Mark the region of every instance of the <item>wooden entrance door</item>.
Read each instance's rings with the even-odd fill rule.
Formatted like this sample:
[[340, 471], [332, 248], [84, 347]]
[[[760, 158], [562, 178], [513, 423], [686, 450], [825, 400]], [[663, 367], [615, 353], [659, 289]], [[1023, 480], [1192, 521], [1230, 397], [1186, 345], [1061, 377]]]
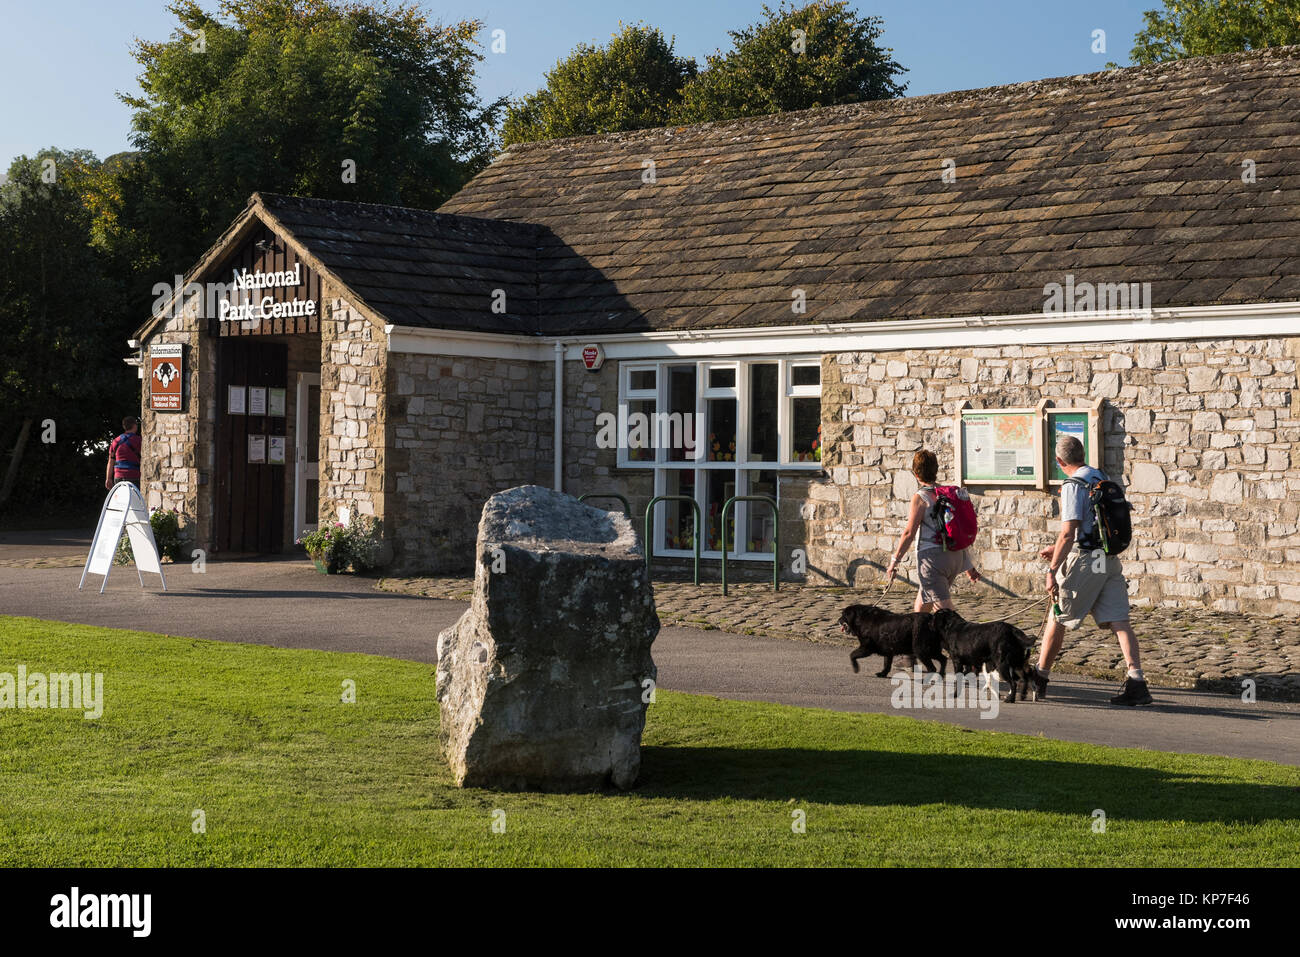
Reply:
[[[272, 389], [287, 390], [287, 345], [243, 337], [217, 339], [218, 351], [215, 502], [214, 507], [216, 550], [239, 553], [279, 553], [284, 547], [286, 464], [272, 464], [272, 447], [284, 448], [286, 429], [285, 407], [274, 408], [269, 396]], [[271, 443], [271, 437], [280, 437], [280, 443]], [[232, 405], [232, 387], [236, 392]]]

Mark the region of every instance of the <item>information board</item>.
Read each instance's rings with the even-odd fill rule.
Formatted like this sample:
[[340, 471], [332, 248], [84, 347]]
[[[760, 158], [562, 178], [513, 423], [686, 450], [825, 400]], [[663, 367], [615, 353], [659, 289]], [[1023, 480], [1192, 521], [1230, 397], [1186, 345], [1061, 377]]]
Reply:
[[1052, 481], [1062, 482], [1068, 479], [1055, 460], [1055, 451], [1057, 440], [1065, 434], [1076, 438], [1083, 444], [1085, 453], [1085, 462], [1090, 463], [1094, 462], [1093, 455], [1091, 431], [1089, 427], [1089, 413], [1085, 411], [1055, 411], [1047, 410], [1047, 438], [1048, 442], [1047, 457], [1049, 464], [1049, 474]]
[[183, 345], [178, 343], [156, 343], [150, 347], [150, 408], [154, 411], [180, 411], [183, 407]]
[[962, 451], [961, 476], [964, 483], [982, 483], [1037, 484], [1040, 467], [1035, 439], [1040, 421], [1035, 410], [972, 410], [962, 410], [960, 420]]

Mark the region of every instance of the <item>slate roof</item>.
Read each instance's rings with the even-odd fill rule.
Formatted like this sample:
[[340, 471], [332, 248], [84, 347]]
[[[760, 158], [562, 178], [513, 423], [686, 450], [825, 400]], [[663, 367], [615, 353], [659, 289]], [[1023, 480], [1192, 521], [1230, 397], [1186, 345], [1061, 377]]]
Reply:
[[[256, 193], [249, 202], [271, 214], [295, 239], [368, 305], [392, 324], [537, 335], [536, 252], [544, 228], [400, 207], [293, 197], [270, 193]], [[504, 312], [493, 312], [493, 292], [504, 290]]]
[[[542, 331], [558, 334], [1010, 314], [1041, 311], [1048, 282], [1151, 282], [1154, 306], [1300, 300], [1300, 47], [1288, 47], [963, 92], [842, 106], [713, 124], [526, 144], [510, 149], [441, 208], [458, 227], [472, 217], [536, 227], [537, 294]], [[439, 272], [464, 295], [509, 265], [505, 253], [529, 234], [464, 230], [485, 252], [482, 258], [437, 236], [442, 220], [419, 220], [456, 268]], [[394, 250], [401, 269], [322, 223], [313, 226], [358, 273], [382, 259], [368, 289], [400, 274], [410, 293], [421, 291], [410, 272], [432, 260]], [[403, 301], [404, 313], [442, 325], [438, 311]], [[792, 289], [807, 290], [807, 314], [791, 312]], [[956, 160], [956, 181], [946, 185], [940, 177], [945, 158]], [[396, 247], [387, 227], [366, 231], [385, 247]], [[1245, 159], [1255, 162], [1257, 183], [1241, 181]], [[655, 184], [642, 183], [645, 160], [654, 160]]]

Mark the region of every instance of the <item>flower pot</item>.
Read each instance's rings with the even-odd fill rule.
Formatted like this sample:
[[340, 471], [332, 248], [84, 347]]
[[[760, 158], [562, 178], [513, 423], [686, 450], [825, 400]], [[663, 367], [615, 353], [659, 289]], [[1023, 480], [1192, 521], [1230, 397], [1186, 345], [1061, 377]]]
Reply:
[[308, 553], [318, 573], [323, 574], [337, 574], [340, 570], [336, 561], [332, 553], [326, 551], [317, 550]]

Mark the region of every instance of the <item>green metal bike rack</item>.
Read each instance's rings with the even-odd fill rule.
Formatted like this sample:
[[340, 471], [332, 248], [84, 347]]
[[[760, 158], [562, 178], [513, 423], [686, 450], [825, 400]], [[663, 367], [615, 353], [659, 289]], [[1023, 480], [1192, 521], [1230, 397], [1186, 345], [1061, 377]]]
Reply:
[[653, 510], [658, 503], [666, 501], [677, 501], [688, 502], [693, 508], [694, 574], [694, 583], [697, 587], [700, 583], [701, 529], [701, 512], [698, 504], [691, 495], [661, 495], [651, 499], [646, 509], [644, 545], [646, 550], [646, 560], [647, 574], [649, 574], [653, 549]]
[[754, 496], [732, 496], [724, 505], [721, 513], [722, 583], [723, 595], [727, 596], [727, 557], [728, 553], [727, 514], [732, 505], [738, 501], [753, 502], [765, 502], [772, 508], [774, 525], [773, 582], [774, 591], [779, 591], [780, 540], [779, 525], [779, 512], [777, 502], [769, 496], [756, 495]]
[[618, 493], [606, 493], [595, 492], [582, 494], [577, 501], [582, 502], [589, 498], [613, 498], [619, 500], [622, 504], [625, 515], [630, 521], [631, 517], [631, 512], [629, 503], [626, 497]]

